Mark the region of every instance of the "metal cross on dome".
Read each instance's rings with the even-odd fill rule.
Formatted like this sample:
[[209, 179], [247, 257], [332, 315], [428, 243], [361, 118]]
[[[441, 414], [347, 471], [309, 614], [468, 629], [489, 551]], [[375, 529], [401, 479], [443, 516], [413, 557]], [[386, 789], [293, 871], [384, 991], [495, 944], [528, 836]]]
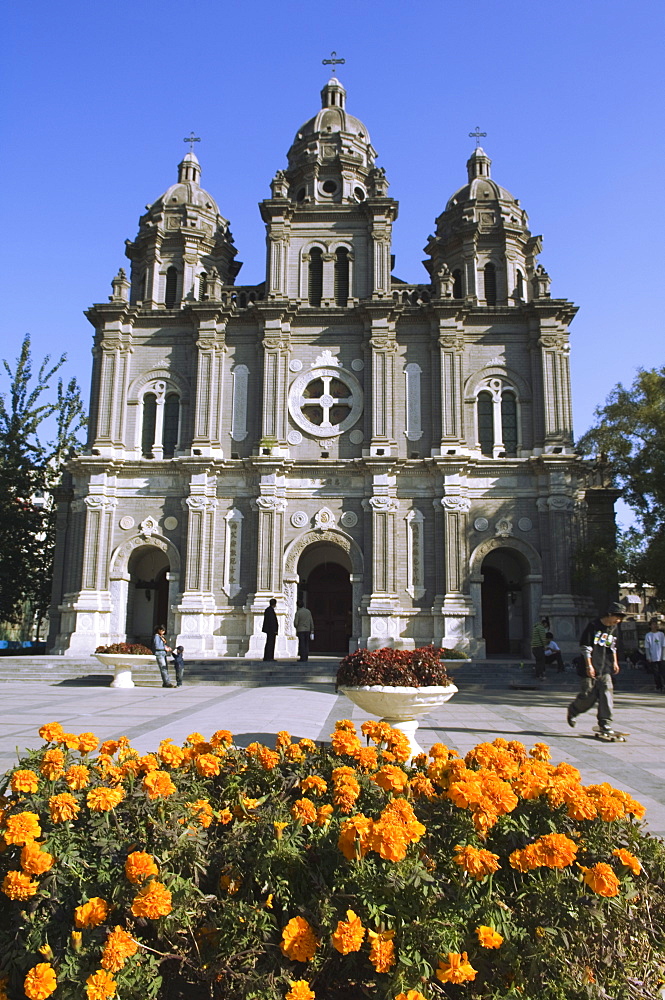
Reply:
[[480, 138], [487, 136], [487, 133], [480, 131], [480, 127], [477, 125], [475, 131], [469, 133], [469, 137], [476, 139], [476, 148], [480, 147]]
[[183, 139], [184, 142], [188, 142], [190, 145], [190, 153], [193, 152], [193, 144], [196, 142], [200, 142], [201, 140], [200, 138], [195, 136], [193, 130], [190, 134], [190, 136]]
[[331, 58], [322, 60], [322, 65], [332, 65], [332, 74], [336, 76], [336, 65], [341, 64], [345, 64], [345, 58], [336, 58], [336, 51], [333, 50], [331, 53]]

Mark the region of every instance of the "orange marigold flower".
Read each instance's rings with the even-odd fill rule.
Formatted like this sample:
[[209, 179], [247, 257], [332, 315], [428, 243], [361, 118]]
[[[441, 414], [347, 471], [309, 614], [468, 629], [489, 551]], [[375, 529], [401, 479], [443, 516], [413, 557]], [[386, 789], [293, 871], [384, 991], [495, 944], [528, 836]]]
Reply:
[[335, 726], [335, 730], [344, 730], [355, 733], [356, 729], [355, 724], [352, 720], [346, 719], [336, 720]]
[[79, 753], [83, 755], [94, 751], [99, 744], [99, 741], [93, 732], [85, 732], [78, 735], [77, 744], [76, 748], [78, 749]]
[[605, 863], [599, 863], [590, 868], [579, 866], [584, 873], [583, 880], [596, 894], [606, 897], [612, 897], [618, 895], [620, 883], [616, 875], [610, 866]]
[[371, 944], [369, 954], [369, 959], [378, 974], [388, 972], [395, 963], [395, 951], [393, 939], [395, 934], [394, 930], [379, 932], [375, 932], [368, 929], [367, 934]]
[[485, 849], [479, 849], [469, 845], [457, 845], [454, 849], [456, 853], [452, 861], [460, 866], [465, 872], [478, 881], [492, 874], [500, 868], [499, 856]]
[[185, 755], [184, 750], [180, 747], [175, 745], [169, 738], [160, 742], [158, 747], [157, 754], [161, 761], [168, 766], [176, 768], [180, 767], [184, 760]]
[[481, 925], [476, 928], [476, 933], [480, 944], [483, 948], [492, 949], [499, 948], [503, 942], [504, 938], [490, 926], [485, 925]]
[[131, 906], [131, 912], [136, 917], [144, 917], [154, 919], [170, 914], [172, 907], [172, 896], [169, 890], [159, 881], [151, 880], [140, 889]]
[[334, 804], [339, 807], [342, 812], [350, 812], [360, 793], [360, 786], [356, 777], [353, 769], [349, 767], [340, 767], [333, 770], [332, 775], [334, 785], [333, 800]]
[[564, 794], [564, 801], [567, 807], [567, 815], [576, 821], [589, 820], [595, 819], [598, 813], [596, 804], [593, 798], [586, 793], [583, 789], [567, 791]]
[[384, 765], [373, 775], [372, 780], [385, 791], [391, 792], [395, 794], [402, 794], [408, 785], [409, 781], [407, 774], [400, 768], [394, 765]]
[[155, 755], [151, 754], [141, 756], [138, 760], [139, 772], [146, 773], [159, 768], [159, 763]]
[[436, 795], [436, 791], [430, 779], [424, 774], [419, 773], [410, 779], [409, 784], [411, 791], [415, 798], [422, 798], [433, 799]]
[[337, 927], [332, 936], [332, 943], [334, 948], [343, 955], [359, 951], [365, 936], [365, 929], [360, 919], [352, 909], [346, 911], [346, 921], [338, 921]]
[[347, 860], [353, 860], [366, 854], [370, 846], [370, 839], [374, 824], [372, 819], [361, 814], [342, 821], [338, 842], [338, 847]]
[[23, 989], [28, 1000], [46, 1000], [55, 990], [57, 986], [57, 981], [56, 974], [50, 963], [39, 963], [28, 972], [24, 980]]
[[202, 828], [207, 829], [212, 823], [214, 815], [212, 807], [207, 799], [200, 799], [187, 804], [187, 808], [193, 813], [193, 819]]
[[482, 796], [482, 790], [479, 782], [475, 777], [470, 780], [466, 780], [456, 781], [450, 784], [446, 794], [453, 804], [459, 808], [465, 809], [478, 805]]
[[295, 801], [292, 806], [290, 811], [293, 818], [304, 825], [314, 823], [317, 815], [317, 808], [310, 798], [302, 798]]
[[257, 759], [265, 771], [266, 770], [273, 770], [279, 763], [279, 754], [267, 747], [261, 747], [257, 755]]
[[91, 790], [87, 793], [86, 800], [89, 809], [94, 812], [103, 812], [112, 810], [125, 798], [125, 791], [121, 788], [114, 788], [100, 787]]
[[148, 853], [141, 851], [136, 851], [129, 854], [125, 862], [124, 868], [126, 876], [131, 883], [135, 884], [139, 884], [151, 877], [159, 874], [159, 869], [153, 857]]
[[332, 748], [335, 753], [339, 755], [347, 755], [354, 756], [363, 748], [355, 731], [349, 731], [345, 729], [336, 729], [331, 738]]
[[93, 928], [106, 921], [108, 917], [110, 910], [108, 903], [102, 897], [92, 897], [85, 903], [75, 908], [74, 913], [74, 922], [76, 927], [80, 929]]
[[286, 759], [293, 762], [299, 762], [305, 760], [305, 754], [299, 744], [295, 743], [292, 743], [284, 748], [284, 754]]
[[233, 736], [231, 732], [225, 729], [221, 729], [212, 734], [210, 742], [213, 748], [217, 748], [221, 746], [230, 746], [233, 742]]
[[200, 732], [196, 732], [196, 731], [189, 734], [186, 739], [192, 746], [196, 746], [206, 742], [205, 738]]
[[89, 782], [89, 768], [83, 765], [71, 765], [65, 773], [64, 777], [65, 781], [70, 788], [74, 790], [80, 790], [86, 787]]
[[197, 772], [201, 775], [206, 777], [215, 776], [219, 774], [221, 766], [220, 759], [213, 754], [199, 754], [195, 760], [195, 765]]
[[63, 726], [58, 722], [51, 722], [42, 726], [38, 731], [41, 738], [48, 742], [57, 742], [63, 734]]
[[315, 822], [317, 827], [323, 827], [329, 822], [333, 812], [333, 805], [325, 804], [317, 808], [317, 814]]
[[8, 976], [0, 974], [0, 1000], [10, 1000], [7, 993], [8, 981]]
[[81, 808], [75, 797], [70, 793], [61, 793], [50, 797], [48, 801], [51, 819], [53, 823], [62, 823], [70, 821], [76, 818]]
[[243, 881], [241, 877], [238, 873], [225, 873], [220, 876], [219, 884], [221, 888], [230, 895], [234, 895], [238, 893]]
[[39, 822], [39, 816], [33, 812], [24, 811], [10, 816], [6, 819], [4, 834], [3, 833], [6, 844], [25, 844], [40, 837], [42, 832]]
[[631, 870], [634, 875], [639, 875], [642, 871], [642, 866], [638, 858], [626, 849], [620, 848], [612, 851], [613, 856], [617, 857], [621, 864], [630, 870]]
[[315, 1000], [315, 993], [310, 987], [308, 981], [300, 979], [302, 980], [290, 981], [291, 989], [285, 994], [285, 1000]]
[[128, 958], [133, 956], [138, 950], [139, 945], [122, 927], [117, 926], [108, 935], [102, 952], [101, 963], [102, 968], [112, 972], [120, 971]]
[[35, 895], [39, 888], [39, 883], [32, 881], [29, 875], [19, 871], [10, 871], [5, 875], [0, 888], [4, 894], [13, 900], [25, 900]]
[[327, 782], [321, 777], [317, 775], [310, 775], [303, 779], [300, 784], [301, 789], [303, 793], [312, 792], [317, 795], [323, 795], [327, 790]]
[[21, 866], [24, 872], [31, 875], [40, 875], [51, 869], [55, 862], [55, 858], [49, 852], [42, 850], [42, 846], [34, 842], [30, 842], [23, 847], [21, 852], [20, 859]]
[[292, 740], [291, 734], [288, 731], [282, 730], [276, 734], [276, 749], [278, 750], [286, 748], [287, 746], [291, 744]]
[[448, 953], [448, 958], [446, 962], [441, 958], [435, 974], [437, 978], [442, 982], [447, 982], [458, 984], [468, 981], [473, 981], [477, 975], [477, 971], [469, 964], [467, 951], [462, 953]]
[[115, 754], [119, 747], [119, 742], [114, 740], [107, 740], [102, 743], [98, 752], [102, 755], [111, 755]]
[[529, 754], [535, 759], [541, 761], [547, 761], [551, 759], [551, 755], [549, 747], [547, 744], [538, 742], [533, 747]]
[[40, 766], [40, 772], [49, 780], [56, 780], [63, 775], [63, 765], [65, 761], [65, 754], [62, 750], [56, 749], [45, 750]]
[[315, 954], [319, 941], [309, 923], [303, 917], [297, 916], [290, 919], [282, 931], [282, 940], [280, 946], [282, 953], [291, 960], [303, 962], [309, 961]]
[[610, 822], [623, 817], [625, 814], [625, 806], [620, 800], [611, 795], [605, 795], [595, 799], [595, 803], [598, 814], [601, 819], [606, 822]]
[[63, 732], [59, 738], [58, 742], [69, 749], [76, 749], [78, 745], [78, 738], [77, 734], [68, 732]]
[[167, 797], [174, 794], [177, 790], [167, 771], [155, 770], [145, 774], [142, 784], [150, 800]]
[[298, 745], [303, 752], [307, 752], [311, 753], [315, 752], [317, 748], [316, 743], [312, 740], [308, 738], [304, 738], [299, 741]]
[[357, 754], [355, 756], [358, 768], [365, 773], [373, 770], [377, 767], [378, 761], [378, 750], [374, 747], [361, 747]]
[[419, 990], [411, 989], [406, 993], [402, 992], [395, 997], [395, 1000], [426, 1000], [423, 994], [418, 991]]
[[387, 749], [383, 751], [384, 759], [389, 759], [397, 761], [399, 763], [405, 763], [412, 756], [411, 745], [408, 738], [405, 733], [398, 729], [391, 729], [385, 741]]
[[100, 969], [86, 979], [86, 992], [89, 1000], [109, 1000], [116, 994], [117, 984], [110, 973], [102, 969]]
[[450, 757], [451, 753], [447, 746], [439, 742], [437, 742], [430, 747], [429, 754], [434, 760], [446, 760]]
[[19, 769], [13, 773], [10, 782], [11, 789], [14, 794], [23, 793], [32, 793], [37, 791], [39, 786], [39, 777], [33, 770], [27, 769]]
[[227, 825], [228, 823], [232, 822], [233, 818], [233, 814], [229, 808], [227, 806], [215, 813], [217, 821], [223, 825]]
[[287, 821], [273, 821], [273, 826], [275, 831], [276, 839], [281, 841], [284, 829], [289, 825]]

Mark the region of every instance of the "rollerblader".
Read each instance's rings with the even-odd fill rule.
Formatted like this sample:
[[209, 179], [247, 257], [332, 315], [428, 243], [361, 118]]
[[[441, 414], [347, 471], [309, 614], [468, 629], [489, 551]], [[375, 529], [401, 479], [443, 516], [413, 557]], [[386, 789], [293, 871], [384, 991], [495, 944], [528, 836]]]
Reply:
[[597, 704], [598, 730], [596, 738], [607, 741], [613, 741], [624, 738], [622, 734], [617, 734], [613, 728], [613, 678], [619, 671], [616, 649], [618, 625], [626, 615], [622, 604], [612, 603], [603, 616], [590, 622], [582, 634], [580, 642], [583, 663], [580, 669], [584, 671], [580, 678], [580, 689], [578, 695], [568, 707], [567, 714], [568, 724], [573, 728], [576, 724], [576, 717], [585, 712]]

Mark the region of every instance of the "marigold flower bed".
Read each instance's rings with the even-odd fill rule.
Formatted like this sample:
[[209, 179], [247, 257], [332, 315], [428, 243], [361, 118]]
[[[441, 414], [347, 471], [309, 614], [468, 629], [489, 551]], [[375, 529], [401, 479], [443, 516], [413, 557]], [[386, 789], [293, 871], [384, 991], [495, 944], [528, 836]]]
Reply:
[[660, 998], [665, 976], [665, 847], [642, 829], [643, 807], [629, 795], [606, 784], [584, 786], [575, 767], [550, 762], [548, 748], [499, 739], [478, 745], [462, 760], [440, 743], [406, 767], [409, 750], [403, 734], [379, 722], [365, 722], [360, 735], [349, 720], [340, 720], [328, 746], [278, 733], [274, 749], [255, 743], [245, 749], [234, 747], [231, 732], [191, 733], [182, 748], [165, 739], [152, 754], [140, 755], [125, 737], [99, 744], [93, 733], [67, 734], [57, 722], [40, 728], [45, 746], [28, 754], [5, 778], [0, 814], [0, 1000], [173, 1000], [356, 1000], [434, 1000], [440, 998], [556, 1000]]

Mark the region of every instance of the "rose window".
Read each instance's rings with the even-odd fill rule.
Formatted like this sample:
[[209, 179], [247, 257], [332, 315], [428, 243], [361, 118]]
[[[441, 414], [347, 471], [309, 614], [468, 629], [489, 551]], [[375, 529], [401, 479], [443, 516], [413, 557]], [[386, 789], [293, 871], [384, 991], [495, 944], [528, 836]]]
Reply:
[[362, 413], [363, 403], [362, 388], [353, 375], [337, 369], [316, 369], [302, 375], [293, 382], [289, 395], [289, 411], [294, 422], [309, 434], [320, 437], [328, 437], [340, 434], [356, 423]]

